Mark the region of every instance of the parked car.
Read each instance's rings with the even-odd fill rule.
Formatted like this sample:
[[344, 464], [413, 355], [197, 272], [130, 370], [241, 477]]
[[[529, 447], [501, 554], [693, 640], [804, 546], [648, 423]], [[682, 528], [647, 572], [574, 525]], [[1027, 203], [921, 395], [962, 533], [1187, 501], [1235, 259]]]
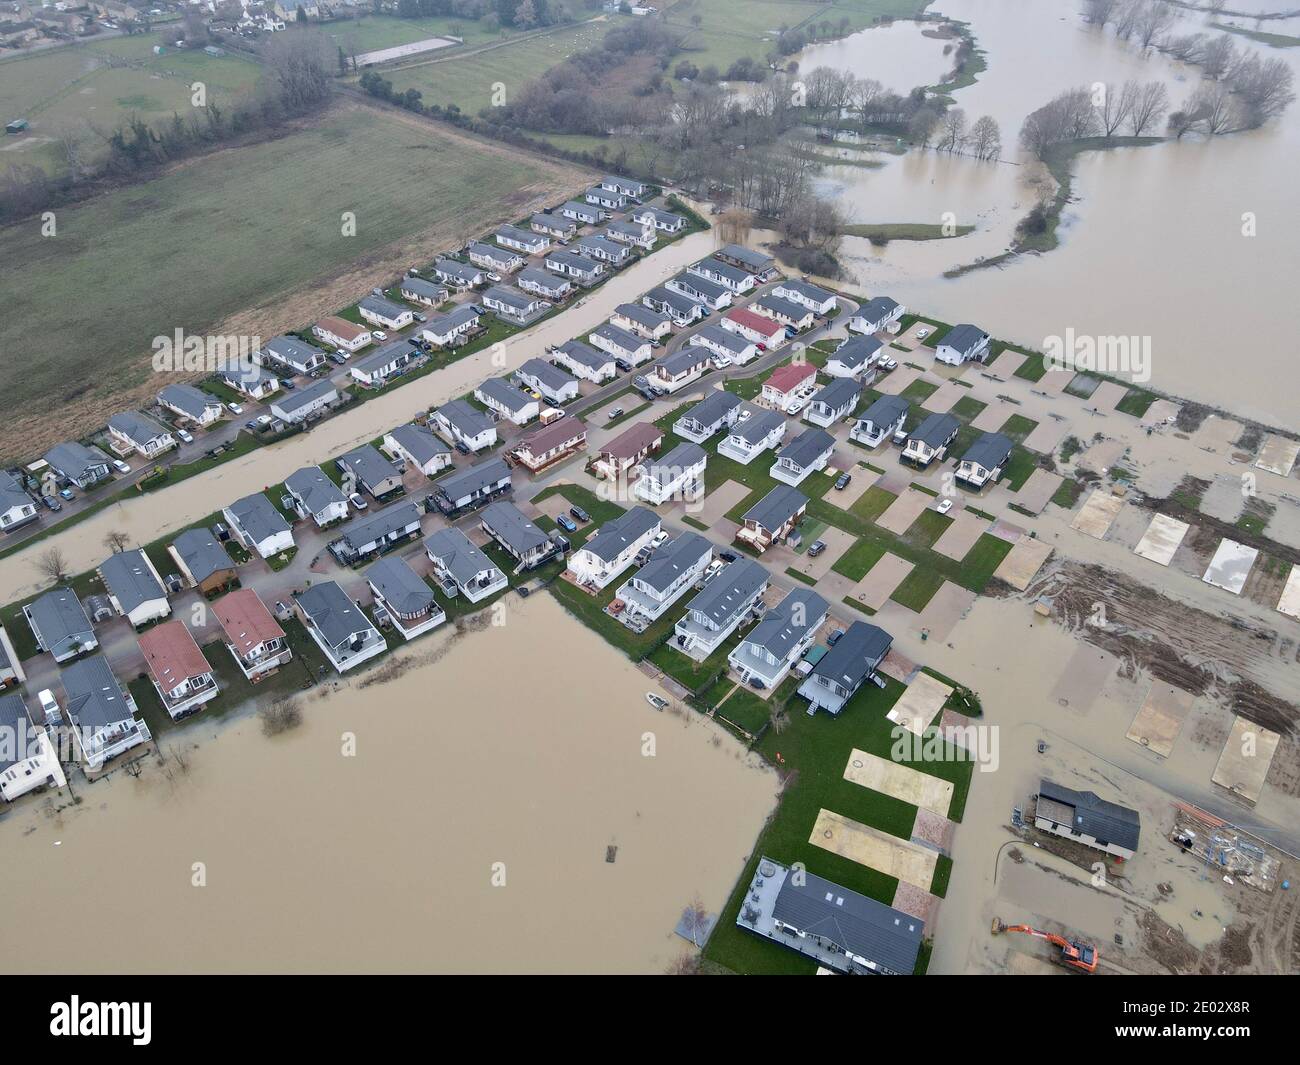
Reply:
[[661, 529], [652, 540], [650, 546], [652, 549], [658, 547], [669, 538], [669, 533], [665, 530]]
[[217, 540], [224, 542], [229, 540], [231, 534], [229, 529], [223, 522], [217, 522], [211, 527], [210, 531]]
[[388, 335], [385, 331], [379, 330], [373, 330], [372, 333], [373, 338], [382, 342], [388, 340]]
[[927, 327], [924, 327], [917, 329], [915, 335], [918, 340], [922, 340], [930, 334], [931, 330]]
[[242, 405], [232, 401], [227, 403], [228, 410], [237, 415], [242, 415], [243, 411]]
[[703, 582], [706, 583], [714, 577], [726, 564], [720, 559], [716, 559], [709, 563], [703, 577]]
[[340, 356], [337, 352], [329, 354], [329, 359], [339, 365], [345, 365], [346, 360]]
[[557, 516], [556, 521], [559, 526], [567, 532], [575, 532], [578, 527], [575, 522], [566, 515], [562, 514]]
[[820, 539], [813, 542], [810, 546], [807, 553], [809, 558], [814, 558], [821, 554], [826, 548], [826, 543]]
[[381, 298], [386, 298], [386, 295], [383, 289], [375, 287], [371, 291], [371, 295]]
[[74, 493], [71, 488], [66, 487], [60, 490], [59, 495], [65, 500], [70, 501], [74, 499], [75, 497]]
[[472, 453], [470, 448], [462, 441], [457, 441], [454, 446], [456, 451], [463, 455], [469, 456]]
[[364, 511], [368, 509], [368, 503], [359, 493], [353, 492], [348, 497], [351, 505], [358, 511]]
[[785, 414], [794, 416], [800, 413], [807, 403], [807, 398], [800, 396], [790, 401], [785, 407]]
[[268, 414], [260, 415], [256, 420], [257, 424], [264, 427], [268, 427], [272, 424], [273, 420], [272, 416]]
[[503, 280], [500, 274], [493, 272], [489, 272], [484, 275], [490, 280], [495, 283], [499, 283]]
[[62, 505], [56, 498], [43, 494], [41, 498], [44, 505], [52, 512], [58, 512], [62, 510]]
[[827, 642], [832, 646], [844, 635], [844, 630], [840, 629], [835, 629], [829, 634]]
[[186, 429], [177, 429], [176, 434], [184, 443], [192, 443], [194, 438]]
[[886, 357], [879, 362], [879, 367], [886, 372], [891, 371], [897, 368], [898, 364], [897, 360], [891, 357]]
[[834, 488], [837, 490], [845, 490], [851, 482], [852, 478], [848, 472], [841, 474], [834, 484]]
[[296, 386], [291, 378], [285, 378], [280, 380], [280, 386], [286, 390], [295, 390]]
[[569, 512], [571, 516], [579, 522], [586, 523], [592, 521], [590, 516], [583, 508], [576, 506], [572, 506]]
[[416, 322], [421, 323], [427, 323], [427, 318], [423, 313], [417, 312], [413, 312], [413, 318]]
[[350, 358], [350, 353], [342, 349], [336, 349], [335, 354], [341, 357], [345, 361]]
[[258, 431], [259, 427], [257, 420], [250, 420], [245, 423], [245, 428], [252, 432]]
[[112, 463], [117, 472], [121, 474], [126, 474], [131, 472], [131, 467], [125, 462], [115, 458]]
[[719, 551], [719, 558], [728, 563], [736, 561], [738, 556], [735, 552], [729, 549]]
[[711, 361], [715, 369], [724, 369], [732, 365], [733, 359], [731, 355], [726, 353], [714, 354]]
[[945, 498], [938, 504], [937, 511], [941, 514], [945, 514], [953, 507], [953, 499]]
[[609, 411], [608, 418], [611, 420], [615, 419], [623, 415], [624, 411], [621, 406], [618, 406]]

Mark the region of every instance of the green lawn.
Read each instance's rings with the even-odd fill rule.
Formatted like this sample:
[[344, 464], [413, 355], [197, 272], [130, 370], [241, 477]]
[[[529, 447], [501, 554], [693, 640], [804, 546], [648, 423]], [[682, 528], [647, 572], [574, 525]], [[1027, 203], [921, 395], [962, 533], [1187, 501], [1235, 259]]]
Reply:
[[[508, 29], [492, 30], [480, 20], [443, 16], [404, 18], [375, 14], [366, 14], [359, 18], [351, 18], [323, 24], [319, 30], [350, 55], [392, 47], [437, 37], [448, 36], [461, 38], [467, 48], [506, 38], [514, 32]], [[441, 50], [435, 54], [444, 55], [449, 53]]]

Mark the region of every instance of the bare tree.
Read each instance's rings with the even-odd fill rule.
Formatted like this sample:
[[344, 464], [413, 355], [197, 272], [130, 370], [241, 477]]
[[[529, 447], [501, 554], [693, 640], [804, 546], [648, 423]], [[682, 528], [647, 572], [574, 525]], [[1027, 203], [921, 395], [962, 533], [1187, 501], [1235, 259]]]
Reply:
[[1283, 113], [1295, 99], [1292, 70], [1286, 62], [1276, 58], [1264, 60], [1257, 54], [1252, 54], [1237, 64], [1230, 76], [1229, 84], [1232, 91], [1238, 98], [1242, 127], [1254, 128]]
[[267, 736], [274, 736], [298, 727], [302, 720], [302, 710], [297, 700], [291, 696], [280, 696], [259, 708], [259, 713], [263, 734]]
[[1184, 109], [1191, 117], [1193, 128], [1197, 128], [1212, 136], [1233, 132], [1243, 128], [1243, 118], [1237, 103], [1228, 87], [1221, 83], [1202, 83], [1195, 91]]
[[68, 577], [68, 565], [66, 556], [59, 547], [50, 547], [37, 558], [37, 567], [39, 571], [56, 583], [60, 583]]
[[1130, 112], [1137, 89], [1137, 82], [1129, 81], [1118, 89], [1108, 84], [1103, 87], [1102, 100], [1097, 109], [1103, 135], [1108, 138], [1114, 135], [1126, 120]]
[[1177, 17], [1171, 6], [1161, 0], [1149, 0], [1140, 7], [1135, 28], [1136, 36], [1143, 50], [1148, 49], [1156, 39], [1168, 30], [1174, 23]]
[[971, 128], [969, 142], [972, 153], [980, 160], [989, 160], [999, 158], [1001, 151], [1000, 130], [996, 121], [988, 114], [979, 118]]
[[1158, 81], [1153, 81], [1144, 84], [1139, 88], [1129, 113], [1130, 130], [1133, 137], [1141, 137], [1147, 129], [1155, 127], [1168, 109], [1168, 94], [1164, 84]]
[[936, 148], [950, 152], [959, 151], [965, 142], [967, 134], [966, 127], [966, 117], [964, 109], [953, 107], [947, 110], [940, 122], [940, 131], [936, 144]]
[[111, 530], [104, 537], [102, 543], [114, 553], [118, 553], [123, 552], [129, 542], [129, 538], [126, 533], [120, 530]]
[[1020, 131], [1021, 145], [1041, 159], [1053, 145], [1095, 136], [1101, 128], [1097, 110], [1093, 103], [1092, 93], [1087, 88], [1078, 88], [1063, 92], [1027, 116]]
[[719, 218], [718, 229], [723, 241], [727, 243], [740, 244], [746, 244], [755, 220], [752, 212], [740, 207], [731, 207], [722, 212]]
[[1114, 31], [1118, 39], [1127, 40], [1136, 33], [1143, 9], [1143, 0], [1121, 0], [1114, 14]]
[[1222, 80], [1230, 77], [1237, 65], [1238, 59], [1235, 42], [1226, 34], [1221, 34], [1205, 44], [1199, 55], [1192, 60], [1198, 63], [1206, 77], [1216, 80]]
[[1085, 22], [1103, 28], [1114, 16], [1120, 4], [1119, 0], [1084, 0], [1082, 12]]

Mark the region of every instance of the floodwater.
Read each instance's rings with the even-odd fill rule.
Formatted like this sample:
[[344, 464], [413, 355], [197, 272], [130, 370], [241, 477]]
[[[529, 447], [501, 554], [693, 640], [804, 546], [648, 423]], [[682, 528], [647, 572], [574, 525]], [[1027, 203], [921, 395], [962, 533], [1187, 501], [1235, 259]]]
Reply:
[[[947, 321], [973, 321], [997, 336], [1034, 347], [1072, 327], [1078, 335], [1152, 337], [1152, 385], [1274, 424], [1294, 425], [1300, 418], [1300, 390], [1275, 386], [1290, 373], [1286, 346], [1269, 340], [1288, 330], [1288, 283], [1300, 265], [1300, 249], [1291, 238], [1294, 210], [1288, 183], [1277, 179], [1300, 165], [1300, 113], [1293, 108], [1281, 119], [1248, 134], [1086, 154], [1076, 162], [1075, 202], [1063, 218], [1061, 247], [1047, 254], [945, 281], [943, 271], [1004, 250], [1017, 222], [1034, 202], [1036, 169], [1016, 148], [1023, 116], [1063, 89], [1102, 81], [1114, 85], [1128, 78], [1164, 81], [1176, 107], [1197, 85], [1198, 72], [1083, 25], [1072, 0], [942, 0], [938, 12], [968, 22], [989, 63], [975, 84], [953, 94], [970, 121], [989, 113], [1000, 123], [1004, 159], [994, 164], [915, 151], [901, 157], [881, 154], [884, 168], [836, 167], [825, 170], [821, 187], [846, 206], [853, 222], [943, 222], [946, 211], [978, 231], [946, 241], [894, 242], [883, 250], [855, 237], [844, 243], [844, 258], [860, 284]], [[1295, 49], [1269, 49], [1238, 37], [1237, 45], [1300, 66]], [[1184, 12], [1177, 33], [1207, 29], [1201, 15]]]
[[[212, 730], [201, 722], [163, 741], [166, 753], [183, 749], [185, 765], [150, 763], [139, 780], [122, 774], [74, 788], [82, 803], [54, 812], [45, 798], [18, 807], [0, 826], [6, 858], [0, 870], [0, 893], [11, 909], [39, 897], [49, 918], [7, 923], [8, 950], [56, 971], [251, 971], [662, 972], [684, 946], [671, 932], [688, 903], [720, 911], [777, 796], [777, 778], [716, 727], [692, 714], [657, 713], [645, 703], [646, 677], [545, 595], [511, 605], [506, 624], [465, 634], [439, 659], [441, 636], [401, 653], [413, 666], [396, 679], [363, 687], [364, 674], [307, 703], [301, 727], [269, 740], [251, 718]], [[571, 668], [555, 667], [558, 647]], [[352, 734], [356, 754], [340, 753]]]
[[794, 57], [803, 76], [820, 67], [827, 67], [878, 81], [891, 91], [904, 95], [919, 85], [938, 84], [952, 71], [952, 51], [957, 43], [956, 39], [942, 39], [924, 34], [925, 25], [917, 22], [901, 20], [859, 31], [836, 41], [813, 44]]
[[499, 376], [530, 358], [544, 355], [547, 348], [587, 333], [605, 321], [619, 303], [639, 300], [643, 293], [705, 255], [717, 244], [715, 232], [705, 231], [689, 235], [641, 260], [556, 316], [476, 354], [344, 412], [280, 444], [263, 448], [144, 497], [126, 498], [58, 536], [40, 541], [8, 558], [0, 568], [0, 602], [11, 602], [35, 593], [45, 582], [36, 561], [54, 542], [63, 551], [72, 574], [95, 568], [107, 554], [103, 537], [112, 530], [124, 531], [132, 543], [146, 543], [197, 521], [246, 494], [278, 483], [303, 465], [314, 465], [373, 439], [424, 410], [463, 395], [489, 376]]

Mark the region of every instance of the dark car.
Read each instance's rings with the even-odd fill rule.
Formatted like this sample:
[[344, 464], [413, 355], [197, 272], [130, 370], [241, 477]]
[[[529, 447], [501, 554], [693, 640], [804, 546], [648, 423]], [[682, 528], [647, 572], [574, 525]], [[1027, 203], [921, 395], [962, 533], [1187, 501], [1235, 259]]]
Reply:
[[577, 506], [572, 506], [569, 512], [572, 517], [578, 521], [584, 523], [590, 522], [591, 518], [589, 514], [583, 509]]
[[295, 390], [296, 386], [291, 378], [285, 378], [280, 381], [281, 386], [285, 389], [290, 391]]
[[455, 445], [455, 450], [463, 455], [467, 456], [471, 454], [471, 449], [462, 441], [457, 441]]
[[821, 554], [826, 548], [826, 543], [820, 539], [815, 541], [809, 548], [807, 554], [809, 558], [814, 558]]
[[827, 641], [829, 645], [833, 646], [844, 634], [844, 630], [840, 629], [835, 629], [830, 633]]
[[567, 532], [575, 532], [577, 529], [577, 524], [565, 515], [561, 514], [556, 519], [558, 525]]
[[252, 432], [256, 432], [259, 430], [259, 426], [256, 420], [251, 420], [245, 423], [245, 428]]
[[47, 495], [42, 495], [41, 498], [44, 505], [52, 512], [59, 512], [62, 508], [62, 504], [55, 498]]
[[346, 360], [341, 356], [336, 353], [331, 353], [329, 356], [330, 360], [341, 366], [346, 364]]
[[738, 556], [734, 551], [728, 550], [724, 550], [719, 553], [719, 557], [725, 562], [730, 563], [737, 560]]
[[837, 490], [844, 490], [850, 483], [852, 479], [850, 473], [843, 473], [836, 481], [834, 487]]

